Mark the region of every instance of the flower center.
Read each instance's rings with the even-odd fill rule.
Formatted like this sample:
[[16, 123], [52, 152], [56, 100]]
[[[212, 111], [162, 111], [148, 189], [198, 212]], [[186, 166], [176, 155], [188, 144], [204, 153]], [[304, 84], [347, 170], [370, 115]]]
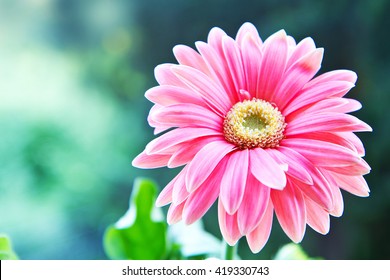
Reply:
[[277, 108], [271, 105], [270, 103], [260, 99], [253, 98], [252, 100], [244, 100], [246, 101], [236, 103], [230, 110], [225, 117], [223, 126], [224, 136], [226, 140], [234, 144], [241, 149], [250, 149], [258, 147], [265, 148], [273, 148], [279, 146], [279, 142], [285, 137], [283, 133], [286, 126], [284, 119], [284, 117]]

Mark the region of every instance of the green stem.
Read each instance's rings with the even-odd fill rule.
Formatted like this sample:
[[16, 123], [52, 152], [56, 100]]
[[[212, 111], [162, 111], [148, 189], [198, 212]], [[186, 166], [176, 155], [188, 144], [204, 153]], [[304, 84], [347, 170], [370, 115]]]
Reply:
[[231, 246], [226, 243], [225, 243], [223, 255], [223, 259], [228, 260], [233, 260], [235, 255], [237, 251], [237, 243], [235, 246]]

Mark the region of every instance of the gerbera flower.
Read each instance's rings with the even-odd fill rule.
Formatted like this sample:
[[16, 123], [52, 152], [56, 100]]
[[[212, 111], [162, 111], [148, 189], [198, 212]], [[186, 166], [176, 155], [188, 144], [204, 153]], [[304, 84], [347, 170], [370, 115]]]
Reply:
[[210, 31], [207, 42], [196, 42], [196, 50], [183, 45], [175, 46], [173, 50], [179, 64], [163, 64], [156, 67], [155, 76], [159, 85], [147, 91], [145, 96], [155, 104], [150, 111], [148, 119], [156, 134], [171, 129], [149, 143], [141, 154], [134, 159], [133, 165], [140, 168], [176, 167], [184, 166], [180, 172], [161, 192], [156, 203], [161, 206], [171, 203], [168, 212], [168, 222], [172, 224], [182, 220], [188, 225], [201, 218], [218, 198], [218, 219], [223, 238], [232, 246], [244, 235], [252, 251], [259, 252], [269, 238], [274, 212], [284, 231], [293, 242], [301, 242], [307, 224], [319, 233], [326, 234], [329, 230], [329, 215], [339, 217], [343, 211], [342, 189], [359, 196], [368, 196], [369, 189], [362, 175], [369, 173], [370, 167], [362, 158], [364, 151], [363, 145], [354, 132], [372, 130], [368, 125], [348, 113], [360, 109], [361, 105], [357, 100], [342, 98], [355, 84], [357, 77], [354, 72], [346, 70], [329, 71], [313, 79], [321, 64], [324, 49], [317, 48], [311, 38], [305, 38], [298, 44], [282, 30], [274, 34], [263, 42], [253, 24], [245, 23], [239, 30], [234, 40], [217, 27]]

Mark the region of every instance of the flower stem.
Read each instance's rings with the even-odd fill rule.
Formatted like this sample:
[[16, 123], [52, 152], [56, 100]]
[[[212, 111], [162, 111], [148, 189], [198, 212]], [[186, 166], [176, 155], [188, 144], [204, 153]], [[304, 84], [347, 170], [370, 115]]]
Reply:
[[228, 260], [233, 260], [235, 255], [236, 255], [237, 249], [237, 244], [233, 246], [228, 245], [230, 244], [225, 243], [223, 255], [223, 259]]

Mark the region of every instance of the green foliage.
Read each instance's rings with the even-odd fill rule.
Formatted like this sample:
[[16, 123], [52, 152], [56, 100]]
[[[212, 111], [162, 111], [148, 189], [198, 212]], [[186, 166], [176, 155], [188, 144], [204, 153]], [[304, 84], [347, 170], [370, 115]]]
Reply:
[[0, 234], [0, 260], [15, 260], [19, 259], [15, 252], [13, 250], [12, 245], [10, 240], [6, 235], [2, 234]]
[[312, 258], [308, 256], [306, 252], [304, 251], [300, 245], [293, 243], [289, 243], [280, 248], [276, 254], [274, 258], [276, 260], [308, 260], [312, 259]]
[[151, 180], [143, 178], [137, 178], [135, 181], [129, 204], [129, 208], [125, 215], [114, 224], [109, 226], [104, 234], [103, 243], [106, 254], [111, 259], [153, 260], [166, 259], [204, 259], [210, 257], [217, 257], [220, 255], [221, 243], [217, 238], [204, 230], [203, 224], [199, 221], [189, 226], [179, 223], [168, 227], [163, 216], [161, 209], [154, 206], [156, 196], [157, 188], [156, 184]]
[[[207, 34], [214, 25], [220, 27], [233, 37], [239, 26], [246, 21], [254, 23], [263, 39], [282, 27], [298, 41], [308, 36], [313, 37], [317, 46], [326, 48], [321, 72], [343, 68], [355, 70], [359, 77], [356, 87], [346, 96], [358, 99], [364, 107], [355, 114], [373, 126], [374, 133], [359, 134], [366, 148], [366, 161], [372, 166], [372, 173], [365, 177], [372, 191], [368, 200], [343, 193], [346, 210], [341, 218], [332, 220], [331, 230], [324, 243], [323, 236], [310, 230], [306, 232], [303, 245], [316, 255], [323, 255], [329, 259], [388, 259], [390, 250], [388, 214], [390, 207], [390, 153], [388, 121], [390, 117], [390, 78], [390, 37], [388, 36], [390, 1], [342, 0], [334, 1], [286, 0], [242, 1], [222, 0], [208, 1], [201, 5], [195, 0], [143, 1], [74, 1], [54, 0], [45, 1], [0, 1], [0, 126], [2, 130], [0, 141], [0, 229], [6, 229], [13, 242], [18, 244], [18, 254], [25, 259], [103, 259], [105, 255], [100, 245], [105, 226], [120, 216], [127, 205], [130, 184], [136, 176], [145, 176], [157, 179], [160, 184], [166, 184], [176, 174], [174, 169], [139, 170], [130, 166], [130, 162], [153, 136], [146, 120], [148, 110], [153, 105], [143, 97], [145, 90], [157, 84], [153, 72], [155, 65], [167, 62], [176, 63], [171, 49], [178, 43], [193, 46], [196, 40], [207, 41]], [[240, 256], [244, 259], [269, 259], [287, 239], [280, 227], [274, 223], [270, 240], [258, 255], [253, 255], [243, 241], [240, 247]], [[170, 239], [169, 228], [166, 258], [183, 258], [183, 246]], [[216, 212], [212, 209], [204, 218], [207, 230], [216, 236], [220, 235]], [[191, 236], [190, 227], [184, 227], [183, 235]]]
[[104, 248], [109, 258], [114, 259], [151, 259], [163, 259], [166, 254], [166, 224], [162, 221], [162, 214], [160, 209], [154, 207], [154, 203], [157, 190], [155, 183], [151, 180], [138, 178], [135, 181], [132, 194], [130, 200], [129, 211], [114, 225], [109, 226], [104, 237]]
[[[169, 239], [172, 246], [171, 251], [175, 252], [175, 248], [177, 248], [178, 253], [175, 258], [182, 259], [204, 259], [210, 257], [220, 257], [220, 253], [222, 246], [221, 241], [211, 234], [205, 231], [202, 221], [200, 220], [191, 225], [186, 225], [183, 223], [178, 223], [169, 227], [168, 232]], [[174, 255], [171, 259], [175, 259]]]

